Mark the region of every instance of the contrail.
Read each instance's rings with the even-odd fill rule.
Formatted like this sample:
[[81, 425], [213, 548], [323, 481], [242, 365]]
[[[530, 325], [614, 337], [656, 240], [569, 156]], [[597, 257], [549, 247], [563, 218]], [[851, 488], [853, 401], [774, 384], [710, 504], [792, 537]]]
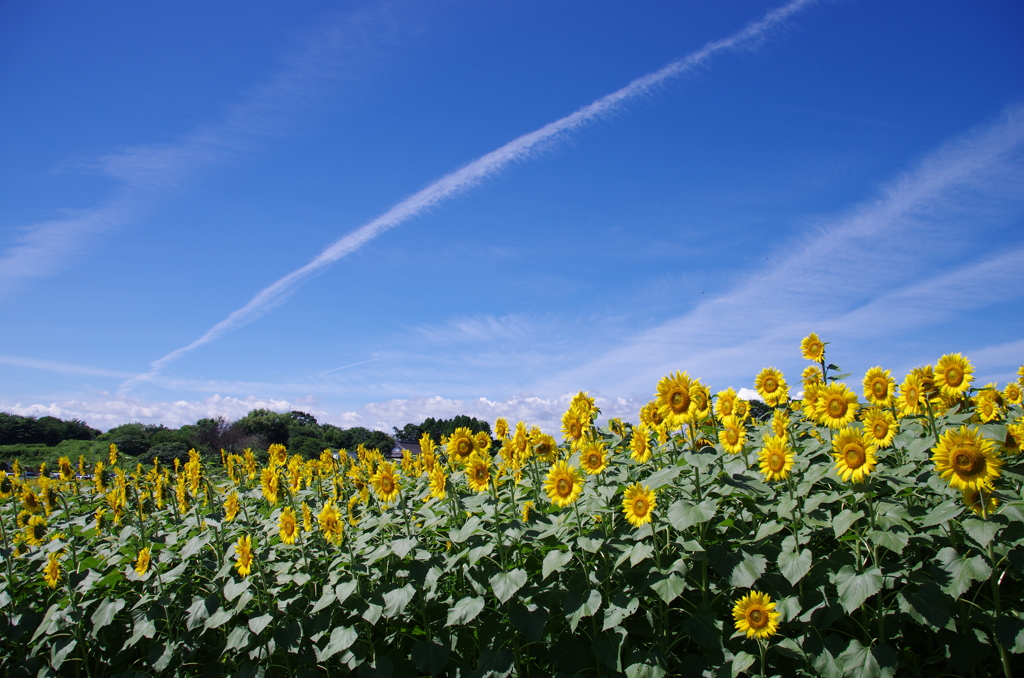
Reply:
[[320, 373], [314, 376], [321, 376], [338, 371], [350, 368], [356, 366], [365, 364], [383, 359], [383, 356], [376, 358], [367, 360], [336, 368], [331, 369]]
[[432, 207], [473, 187], [515, 161], [523, 159], [542, 144], [574, 131], [646, 93], [668, 79], [682, 75], [709, 61], [717, 53], [737, 49], [749, 45], [817, 0], [793, 0], [787, 4], [774, 10], [733, 35], [707, 44], [694, 53], [670, 63], [659, 70], [636, 79], [624, 87], [601, 98], [560, 119], [519, 137], [438, 180], [399, 203], [381, 215], [335, 242], [305, 265], [286, 275], [259, 292], [244, 306], [234, 311], [196, 340], [152, 362], [148, 372], [125, 382], [121, 389], [127, 389], [136, 383], [148, 380], [157, 375], [169, 364], [189, 352], [257, 319], [283, 303], [306, 280], [386, 231], [405, 222]]

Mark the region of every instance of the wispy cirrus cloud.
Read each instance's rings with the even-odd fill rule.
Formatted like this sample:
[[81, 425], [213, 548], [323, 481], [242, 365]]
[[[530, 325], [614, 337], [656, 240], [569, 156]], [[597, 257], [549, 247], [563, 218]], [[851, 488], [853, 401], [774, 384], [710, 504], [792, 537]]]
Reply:
[[[883, 337], [893, 344], [921, 335], [923, 330], [993, 304], [1015, 302], [1024, 295], [1024, 108], [1014, 104], [999, 119], [941, 147], [880, 192], [878, 198], [855, 207], [839, 217], [806, 226], [792, 241], [776, 243], [772, 265], [748, 274], [729, 291], [694, 306], [690, 312], [639, 333], [588, 364], [557, 373], [532, 387], [544, 394], [579, 387], [624, 394], [648, 391], [661, 375], [676, 369], [688, 369], [705, 378], [747, 383], [764, 364], [788, 359], [801, 337], [814, 330], [836, 341], [848, 340], [847, 353], [855, 353], [854, 343]], [[997, 250], [978, 251], [978, 242], [1000, 242]]]
[[228, 162], [244, 153], [255, 152], [263, 139], [283, 133], [303, 111], [313, 106], [351, 67], [375, 49], [371, 35], [388, 35], [389, 12], [386, 4], [376, 11], [364, 10], [331, 16], [324, 27], [307, 38], [300, 49], [286, 58], [283, 66], [265, 82], [228, 108], [222, 120], [197, 126], [193, 131], [169, 142], [136, 145], [108, 153], [91, 161], [79, 163], [79, 169], [100, 173], [116, 181], [112, 198], [100, 205], [22, 227], [0, 253], [0, 300], [7, 298], [35, 280], [50, 277], [73, 265], [100, 235], [129, 224], [147, 210], [161, 196], [187, 182], [200, 171]]
[[560, 119], [519, 137], [436, 181], [330, 245], [305, 265], [291, 272], [260, 291], [244, 306], [232, 312], [194, 341], [153, 361], [149, 371], [121, 385], [124, 391], [159, 374], [170, 364], [188, 353], [260, 318], [282, 304], [306, 281], [385, 232], [470, 189], [516, 162], [526, 161], [534, 154], [587, 125], [613, 113], [629, 102], [648, 94], [667, 81], [706, 65], [714, 56], [727, 51], [753, 48], [770, 33], [817, 0], [791, 0], [733, 35], [711, 42], [689, 55], [640, 78]]

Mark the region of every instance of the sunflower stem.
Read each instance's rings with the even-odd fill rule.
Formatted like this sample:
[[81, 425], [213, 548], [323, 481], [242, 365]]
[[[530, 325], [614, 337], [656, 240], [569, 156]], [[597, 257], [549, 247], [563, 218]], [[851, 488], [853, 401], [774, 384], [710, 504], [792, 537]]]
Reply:
[[[993, 547], [990, 541], [987, 547], [988, 558], [992, 568], [992, 573], [989, 579], [995, 610], [995, 621], [998, 621], [1002, 614], [1001, 596], [999, 587], [997, 562], [995, 558]], [[1012, 678], [1013, 674], [1008, 655], [1006, 649], [996, 633], [994, 639], [999, 650], [1000, 658], [1005, 678]]]

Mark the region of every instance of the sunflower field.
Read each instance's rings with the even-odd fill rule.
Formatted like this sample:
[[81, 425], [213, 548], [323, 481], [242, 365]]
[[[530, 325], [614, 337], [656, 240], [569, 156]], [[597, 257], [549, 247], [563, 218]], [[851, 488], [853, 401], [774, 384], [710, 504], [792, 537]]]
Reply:
[[441, 442], [422, 438], [420, 454], [393, 461], [366, 449], [305, 459], [273, 445], [263, 465], [249, 449], [208, 464], [196, 453], [173, 467], [135, 465], [112, 446], [108, 460], [91, 465], [66, 459], [35, 477], [0, 471], [0, 524], [3, 543], [0, 585], [0, 674], [15, 676], [630, 676], [1024, 676], [1024, 417], [1021, 379], [1003, 386], [974, 384], [972, 363], [955, 353], [896, 380], [887, 369], [872, 368], [854, 392], [825, 356], [825, 344], [813, 333], [800, 346], [807, 363], [796, 398], [779, 370], [764, 368], [753, 384], [771, 412], [759, 421], [731, 388], [717, 393], [683, 371], [666, 375], [634, 425], [614, 419], [599, 427], [594, 400], [579, 392], [564, 415], [559, 439], [525, 423], [495, 422], [496, 441], [462, 428]]

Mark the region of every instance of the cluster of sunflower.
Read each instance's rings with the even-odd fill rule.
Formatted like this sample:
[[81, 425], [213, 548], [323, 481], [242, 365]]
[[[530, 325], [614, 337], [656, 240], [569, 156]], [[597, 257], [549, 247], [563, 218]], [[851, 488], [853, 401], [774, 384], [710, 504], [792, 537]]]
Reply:
[[[535, 425], [496, 419], [493, 436], [461, 427], [439, 441], [423, 435], [418, 456], [405, 451], [398, 461], [361, 446], [351, 454], [327, 450], [312, 460], [290, 454], [284, 445], [270, 445], [263, 465], [251, 449], [238, 454], [221, 451], [220, 465], [194, 451], [171, 467], [134, 465], [111, 444], [108, 458], [91, 466], [62, 457], [55, 479], [42, 468], [39, 480], [25, 480], [16, 462], [12, 474], [0, 471], [0, 500], [15, 509], [12, 529], [0, 518], [10, 579], [12, 557], [42, 562], [38, 577], [50, 592], [64, 586], [74, 596], [65, 569], [80, 571], [90, 539], [131, 549], [131, 570], [138, 579], [161, 578], [170, 558], [159, 556], [171, 529], [215, 536], [218, 564], [243, 582], [266, 566], [260, 554], [273, 550], [273, 559], [328, 557], [396, 530], [411, 538], [433, 510], [449, 515], [452, 527], [462, 525], [474, 507], [494, 506], [494, 526], [510, 519], [497, 513], [519, 516], [518, 531], [538, 523], [576, 525], [581, 539], [592, 530], [639, 543], [653, 538], [667, 553], [670, 541], [658, 531], [685, 530], [692, 522], [678, 517], [703, 501], [700, 469], [684, 485], [665, 485], [695, 461], [686, 454], [714, 453], [720, 469], [707, 485], [731, 482], [728, 468], [756, 469], [767, 487], [784, 487], [793, 498], [802, 450], [828, 449], [832, 476], [855, 492], [868, 493], [898, 435], [911, 421], [926, 431], [934, 475], [958, 493], [971, 514], [987, 520], [1000, 509], [1003, 465], [1024, 443], [1024, 418], [1020, 418], [1024, 365], [1016, 382], [973, 387], [974, 366], [960, 354], [944, 355], [933, 365], [915, 368], [898, 384], [889, 371], [876, 366], [865, 373], [861, 398], [825, 358], [825, 342], [812, 333], [800, 345], [809, 364], [801, 376], [801, 392], [793, 397], [784, 375], [772, 366], [761, 370], [752, 384], [771, 416], [763, 421], [752, 416], [753, 405], [731, 388], [717, 392], [681, 370], [662, 377], [652, 400], [641, 408], [636, 425], [613, 419], [599, 428], [596, 401], [583, 391], [575, 394], [561, 420], [561, 442]], [[763, 669], [768, 642], [787, 623], [769, 594], [755, 589], [737, 597], [734, 587], [728, 592], [736, 634], [759, 642]], [[1004, 425], [1006, 440], [992, 440], [988, 424]], [[678, 511], [668, 520], [658, 512], [659, 502]], [[613, 526], [624, 518], [629, 535]], [[706, 571], [701, 590], [707, 595]]]

